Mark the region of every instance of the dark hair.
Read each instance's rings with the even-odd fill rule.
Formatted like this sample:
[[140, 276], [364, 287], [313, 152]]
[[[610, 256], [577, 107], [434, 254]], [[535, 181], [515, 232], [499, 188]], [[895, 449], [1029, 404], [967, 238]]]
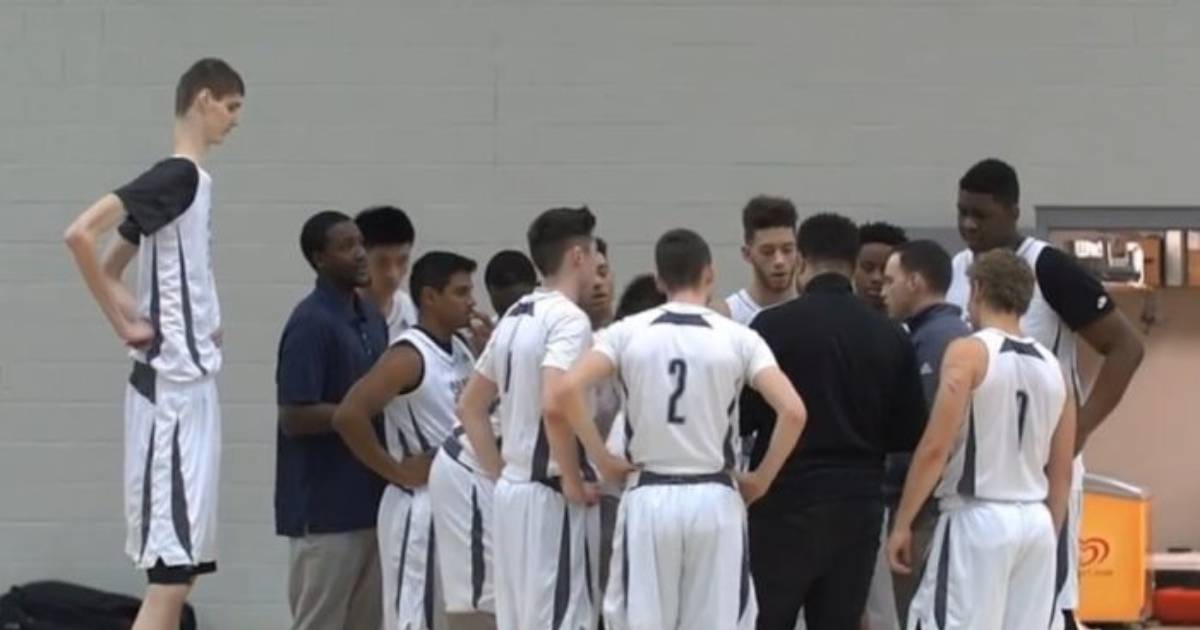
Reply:
[[324, 250], [327, 244], [329, 231], [334, 225], [351, 221], [350, 217], [340, 212], [332, 210], [325, 210], [312, 215], [303, 225], [300, 237], [300, 245], [303, 256], [315, 270], [314, 255]]
[[415, 240], [415, 230], [411, 221], [405, 212], [397, 207], [384, 205], [367, 208], [362, 211], [355, 217], [355, 221], [363, 235], [364, 246], [368, 248], [381, 245], [401, 245], [412, 244]]
[[225, 61], [215, 58], [204, 58], [194, 63], [180, 78], [176, 87], [175, 104], [175, 116], [180, 117], [186, 114], [196, 97], [202, 90], [207, 89], [211, 92], [214, 98], [220, 99], [232, 94], [245, 95], [245, 85], [239, 74]]
[[565, 253], [578, 240], [590, 240], [596, 223], [595, 217], [586, 206], [577, 208], [561, 207], [548, 210], [539, 215], [531, 224], [527, 232], [527, 238], [532, 260], [543, 275], [548, 276], [558, 272], [562, 264]]
[[944, 295], [948, 290], [952, 280], [952, 265], [951, 258], [945, 249], [935, 241], [922, 239], [900, 244], [892, 254], [898, 255], [900, 265], [906, 272], [917, 274], [924, 278], [930, 289], [935, 293]]
[[744, 208], [742, 214], [742, 220], [745, 241], [749, 242], [757, 231], [765, 229], [786, 227], [790, 230], [795, 230], [798, 219], [796, 208], [790, 200], [782, 197], [760, 195], [751, 199]]
[[993, 308], [1018, 315], [1023, 315], [1027, 310], [1032, 299], [1035, 283], [1035, 279], [1033, 271], [1025, 260], [1007, 249], [998, 248], [978, 256], [968, 270], [968, 276], [982, 300]]
[[903, 229], [886, 222], [873, 222], [864, 224], [859, 227], [859, 236], [860, 246], [872, 243], [879, 243], [895, 247], [908, 241], [907, 235]]
[[858, 229], [853, 221], [841, 215], [833, 213], [821, 213], [809, 217], [798, 228], [797, 247], [802, 256], [809, 262], [823, 261], [844, 263], [854, 267], [860, 246]]
[[601, 237], [595, 237], [596, 249], [603, 256], [607, 257], [608, 253], [608, 245], [606, 241]]
[[656, 279], [653, 274], [641, 274], [633, 278], [625, 288], [619, 300], [614, 319], [618, 320], [624, 317], [629, 316], [665, 303], [668, 297], [658, 288]]
[[413, 265], [409, 281], [410, 295], [419, 307], [423, 288], [432, 288], [439, 292], [445, 289], [452, 275], [459, 273], [473, 273], [477, 267], [475, 261], [455, 253], [440, 251], [431, 251], [421, 256]]
[[537, 275], [532, 263], [524, 253], [516, 250], [503, 250], [494, 255], [489, 261], [485, 270], [484, 278], [485, 284], [488, 288], [499, 289], [520, 285], [537, 286]]
[[671, 291], [696, 286], [700, 281], [704, 268], [712, 263], [711, 252], [708, 245], [700, 235], [691, 230], [680, 228], [667, 231], [658, 240], [655, 249], [655, 258], [657, 274], [665, 289]]
[[997, 158], [988, 158], [977, 163], [968, 170], [959, 181], [959, 189], [966, 192], [989, 195], [1002, 204], [1012, 206], [1017, 204], [1019, 200], [1019, 185], [1016, 171], [1012, 166]]

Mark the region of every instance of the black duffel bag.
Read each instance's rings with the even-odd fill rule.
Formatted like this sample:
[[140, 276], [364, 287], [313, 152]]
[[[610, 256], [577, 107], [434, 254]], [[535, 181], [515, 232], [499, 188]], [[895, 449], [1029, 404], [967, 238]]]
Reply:
[[[130, 630], [141, 603], [138, 599], [125, 595], [110, 593], [74, 584], [57, 581], [42, 581], [12, 587], [8, 593], [0, 597], [0, 630]], [[193, 609], [185, 603], [180, 626], [181, 630], [195, 630], [196, 622]]]

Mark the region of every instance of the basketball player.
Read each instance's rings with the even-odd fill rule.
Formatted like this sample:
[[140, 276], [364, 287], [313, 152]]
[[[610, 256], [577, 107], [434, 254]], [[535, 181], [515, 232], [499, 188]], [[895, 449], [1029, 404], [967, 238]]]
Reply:
[[[568, 431], [557, 431], [541, 422], [545, 396], [592, 341], [591, 324], [577, 303], [594, 283], [597, 263], [593, 233], [595, 218], [586, 207], [549, 209], [532, 222], [527, 235], [532, 259], [545, 278], [543, 286], [515, 303], [500, 321], [464, 391], [458, 412], [482, 470], [497, 481], [494, 498], [494, 544], [496, 613], [499, 630], [587, 630], [594, 626], [589, 564], [585, 531], [588, 511], [583, 504], [596, 501], [594, 488], [584, 486], [577, 465], [560, 470], [550, 459], [551, 450], [566, 451], [566, 462], [579, 451]], [[489, 410], [497, 397], [503, 447], [503, 461], [489, 419]]]
[[796, 297], [794, 278], [797, 265], [796, 236], [797, 213], [791, 201], [780, 197], [758, 196], [751, 199], [742, 211], [744, 238], [742, 257], [751, 267], [753, 276], [750, 287], [741, 289], [726, 298], [725, 304], [729, 318], [746, 326], [761, 309]]
[[1075, 433], [1075, 404], [1059, 363], [1051, 351], [1021, 332], [1020, 320], [1034, 295], [1033, 271], [1014, 253], [998, 249], [978, 256], [967, 273], [971, 284], [970, 317], [979, 332], [951, 343], [944, 357], [939, 387], [931, 417], [912, 461], [888, 546], [892, 567], [903, 574], [912, 571], [912, 522], [936, 485], [941, 511], [929, 562], [909, 613], [908, 628], [1025, 630], [1046, 627], [1052, 617], [1056, 530], [1064, 521], [1071, 478]]
[[[1016, 171], [999, 159], [986, 159], [971, 167], [959, 182], [958, 205], [958, 228], [967, 248], [953, 258], [954, 276], [946, 300], [965, 308], [971, 297], [971, 286], [966, 272], [977, 255], [1000, 247], [1018, 253], [1035, 272], [1034, 296], [1020, 323], [1024, 333], [1048, 348], [1056, 355], [1068, 375], [1068, 383], [1079, 406], [1076, 451], [1080, 454], [1087, 439], [1117, 405], [1141, 361], [1144, 349], [1130, 323], [1117, 309], [1100, 282], [1065, 253], [1036, 238], [1022, 236], [1017, 229], [1019, 214], [1019, 186]], [[1056, 617], [1055, 628], [1075, 628], [1074, 610], [1078, 604], [1078, 541], [1082, 504], [1084, 470], [1082, 457], [1076, 459], [1067, 523], [1059, 541], [1059, 570], [1056, 581], [1061, 617]], [[1087, 396], [1082, 395], [1076, 365], [1076, 352], [1079, 338], [1105, 359]]]
[[[471, 276], [477, 267], [473, 261], [455, 254], [435, 251], [423, 255], [413, 267], [410, 289], [420, 302], [418, 323], [401, 333], [371, 370], [351, 388], [333, 416], [334, 427], [357, 458], [390, 483], [380, 502], [377, 528], [382, 571], [384, 630], [432, 630], [444, 607], [435, 594], [435, 535], [426, 479], [433, 450], [445, 442], [455, 422], [454, 412], [457, 398], [471, 372], [473, 360], [469, 345], [454, 332], [466, 324], [474, 307]], [[385, 417], [386, 451], [379, 441], [372, 420], [382, 411]], [[405, 470], [400, 462], [421, 461], [420, 465]]]
[[[176, 88], [172, 156], [159, 162], [131, 182], [95, 202], [66, 229], [65, 240], [89, 290], [119, 338], [132, 349], [134, 367], [126, 392], [125, 477], [126, 551], [138, 567], [147, 570], [149, 585], [134, 630], [178, 628], [184, 604], [196, 576], [216, 570], [216, 516], [220, 452], [220, 418], [215, 381], [222, 364], [219, 305], [212, 270], [210, 236], [212, 177], [200, 166], [212, 146], [220, 144], [237, 124], [246, 90], [241, 77], [225, 61], [209, 58], [198, 61], [181, 76]], [[97, 259], [97, 241], [114, 227], [130, 245], [140, 244], [136, 298], [120, 282], [120, 273]], [[127, 262], [132, 252], [126, 245], [123, 257]]]
[[614, 314], [614, 279], [608, 257], [608, 246], [604, 239], [597, 237], [595, 241], [597, 254], [597, 270], [594, 282], [579, 305], [588, 315], [594, 330], [598, 330], [613, 322]]
[[533, 264], [524, 253], [514, 250], [502, 250], [493, 256], [489, 261], [484, 272], [485, 286], [497, 320], [519, 299], [533, 291], [538, 282]]
[[[546, 421], [567, 422], [585, 443], [589, 455], [601, 465], [606, 479], [621, 482], [636, 464], [638, 472], [620, 507], [612, 571], [604, 603], [605, 620], [610, 629], [683, 630], [753, 628], [756, 613], [746, 551], [746, 511], [739, 490], [748, 504], [767, 490], [797, 440], [806, 418], [803, 403], [777, 365], [770, 350], [757, 334], [722, 317], [706, 307], [714, 279], [710, 249], [700, 236], [687, 229], [670, 230], [658, 240], [655, 256], [659, 282], [669, 295], [669, 303], [624, 319], [598, 334], [595, 347], [565, 376]], [[778, 414], [778, 424], [762, 466], [733, 480], [733, 446], [738, 427], [731, 411], [744, 383], [760, 391]], [[626, 459], [610, 454], [586, 409], [583, 393], [616, 374], [627, 389]]]
[[354, 219], [362, 233], [367, 255], [370, 283], [364, 292], [380, 309], [388, 325], [389, 341], [393, 341], [405, 330], [417, 322], [417, 312], [411, 296], [402, 288], [407, 273], [415, 239], [415, 230], [405, 211], [391, 206], [378, 206], [363, 210]]
[[866, 223], [859, 228], [860, 248], [853, 279], [856, 293], [873, 308], [882, 313], [887, 313], [882, 294], [886, 263], [893, 250], [907, 241], [907, 236], [902, 229], [885, 222]]

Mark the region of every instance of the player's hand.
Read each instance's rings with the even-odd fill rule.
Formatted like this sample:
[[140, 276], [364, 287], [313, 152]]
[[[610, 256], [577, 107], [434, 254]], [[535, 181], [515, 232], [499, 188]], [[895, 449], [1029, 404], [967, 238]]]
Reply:
[[751, 472], [749, 473], [737, 473], [735, 477], [737, 481], [737, 487], [746, 505], [749, 506], [766, 494], [769, 484], [758, 475]]
[[139, 349], [143, 348], [149, 345], [155, 337], [155, 332], [153, 327], [150, 322], [144, 319], [127, 320], [118, 332], [121, 339], [126, 345], [132, 348]]
[[402, 462], [397, 463], [388, 479], [391, 483], [410, 489], [418, 488], [427, 485], [432, 462], [432, 454], [425, 453], [405, 458]]
[[488, 316], [476, 310], [472, 309], [469, 322], [472, 337], [471, 342], [476, 353], [481, 353], [486, 346], [492, 334], [494, 328]]
[[608, 454], [595, 464], [603, 480], [617, 485], [623, 488], [627, 475], [637, 470], [629, 461], [622, 457], [610, 454]]
[[912, 574], [911, 561], [912, 533], [910, 528], [897, 528], [890, 534], [887, 544], [887, 550], [889, 563], [893, 572], [904, 575]]
[[562, 486], [562, 491], [565, 498], [570, 502], [582, 505], [595, 505], [599, 500], [599, 493], [596, 484], [589, 482], [568, 482], [564, 480]]

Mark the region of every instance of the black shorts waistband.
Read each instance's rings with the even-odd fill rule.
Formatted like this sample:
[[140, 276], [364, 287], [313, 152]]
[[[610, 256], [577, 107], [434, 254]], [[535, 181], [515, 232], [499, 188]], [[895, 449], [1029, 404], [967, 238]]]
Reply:
[[726, 472], [695, 474], [663, 474], [644, 471], [639, 474], [635, 488], [646, 486], [665, 485], [690, 485], [710, 483], [714, 483], [734, 488], [732, 477]]

